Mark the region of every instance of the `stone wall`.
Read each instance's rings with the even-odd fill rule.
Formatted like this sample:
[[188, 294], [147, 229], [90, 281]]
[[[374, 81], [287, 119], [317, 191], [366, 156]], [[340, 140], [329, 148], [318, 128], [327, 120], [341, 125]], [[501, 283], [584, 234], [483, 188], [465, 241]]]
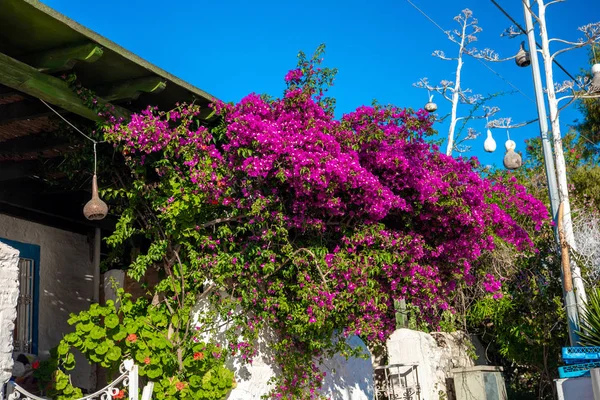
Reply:
[[453, 390], [450, 386], [453, 378], [452, 369], [457, 368], [470, 367], [483, 363], [484, 357], [477, 353], [477, 349], [472, 343], [469, 337], [462, 333], [446, 333], [436, 332], [431, 334], [407, 329], [397, 329], [387, 341], [388, 365], [399, 364], [412, 364], [417, 365], [418, 380], [421, 388], [421, 400], [452, 399]]
[[18, 265], [19, 257], [19, 252], [6, 244], [0, 243], [0, 387], [9, 380], [12, 374], [13, 361], [12, 357], [13, 343], [12, 335], [17, 314], [16, 310], [19, 292], [19, 269]]
[[[40, 268], [38, 318], [38, 354], [41, 359], [48, 357], [50, 349], [57, 345], [64, 335], [73, 330], [67, 323], [70, 313], [78, 312], [89, 307], [93, 297], [93, 269], [91, 248], [86, 236], [50, 227], [36, 223], [0, 214], [0, 237], [7, 239], [40, 246]], [[83, 356], [77, 356], [77, 369], [72, 374], [73, 383], [81, 388], [90, 389], [95, 388], [95, 374]]]

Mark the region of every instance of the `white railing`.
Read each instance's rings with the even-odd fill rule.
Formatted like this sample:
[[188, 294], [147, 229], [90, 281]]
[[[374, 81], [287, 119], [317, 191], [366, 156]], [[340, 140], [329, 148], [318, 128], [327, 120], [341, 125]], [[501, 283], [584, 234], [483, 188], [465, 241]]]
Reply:
[[[122, 390], [127, 389], [128, 400], [138, 400], [138, 366], [134, 364], [133, 360], [125, 360], [120, 367], [121, 375], [107, 386], [100, 390], [79, 399], [77, 400], [113, 400], [120, 394]], [[13, 382], [9, 382], [7, 392], [7, 400], [48, 400], [47, 398], [39, 397], [32, 394]], [[151, 400], [154, 383], [150, 381], [143, 389], [140, 400]]]

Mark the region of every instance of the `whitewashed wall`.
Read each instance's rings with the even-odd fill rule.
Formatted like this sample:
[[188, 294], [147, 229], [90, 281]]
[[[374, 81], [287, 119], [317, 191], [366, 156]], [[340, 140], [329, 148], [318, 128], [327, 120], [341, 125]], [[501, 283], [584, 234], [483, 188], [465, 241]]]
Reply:
[[[48, 357], [50, 349], [58, 344], [64, 335], [73, 330], [67, 323], [70, 313], [80, 311], [88, 308], [93, 296], [93, 268], [89, 243], [86, 236], [54, 228], [9, 216], [0, 214], [0, 237], [7, 239], [40, 246], [40, 262], [38, 338], [38, 351], [41, 359]], [[72, 374], [73, 383], [79, 387], [90, 389], [95, 387], [95, 375], [90, 366], [82, 356], [77, 358], [77, 368]]]
[[12, 353], [13, 347], [12, 333], [14, 329], [14, 325], [17, 315], [16, 310], [19, 291], [19, 269], [18, 264], [19, 256], [19, 252], [15, 249], [0, 242], [0, 387], [10, 379], [13, 365]]
[[479, 353], [479, 361], [472, 358], [477, 349], [473, 347], [470, 340], [466, 335], [459, 333], [437, 333], [428, 334], [423, 332], [406, 329], [398, 329], [390, 337], [387, 342], [388, 360], [388, 365], [399, 364], [413, 364], [417, 365], [418, 378], [421, 389], [421, 400], [438, 400], [442, 398], [448, 398], [446, 383], [448, 378], [453, 378], [452, 369], [466, 367], [471, 367], [484, 361]]
[[[320, 367], [326, 374], [320, 393], [331, 400], [373, 400], [374, 396], [373, 371], [373, 366], [370, 359], [351, 358], [347, 360], [342, 355], [335, 355], [334, 357], [325, 361]], [[259, 337], [256, 355], [251, 365], [244, 362], [240, 356], [228, 358], [226, 367], [234, 371], [237, 386], [230, 393], [227, 400], [245, 400], [260, 399], [274, 388], [268, 381], [279, 373], [279, 367], [272, 362], [273, 356], [270, 345], [275, 340], [274, 333], [265, 328]], [[228, 324], [221, 321], [217, 321], [213, 330], [205, 334], [222, 343], [227, 343], [223, 333], [229, 328]], [[211, 310], [207, 301], [203, 300], [196, 306], [194, 321], [199, 321], [201, 313]], [[360, 347], [365, 354], [370, 355], [369, 351], [360, 338], [353, 336], [348, 339], [348, 344], [353, 347]]]

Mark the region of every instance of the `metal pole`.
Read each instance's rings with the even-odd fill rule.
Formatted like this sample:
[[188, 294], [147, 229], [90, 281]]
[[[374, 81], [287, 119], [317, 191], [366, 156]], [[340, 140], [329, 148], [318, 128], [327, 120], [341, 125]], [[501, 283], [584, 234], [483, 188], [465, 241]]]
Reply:
[[[526, 25], [532, 72], [536, 99], [542, 146], [549, 195], [551, 206], [552, 218], [557, 228], [559, 204], [560, 204], [554, 159], [551, 144], [548, 135], [548, 125], [544, 95], [539, 66], [534, 27], [530, 11], [530, 0], [522, 0]], [[567, 313], [569, 338], [572, 346], [576, 346], [579, 338], [576, 332], [579, 327], [577, 309], [577, 302], [573, 291], [564, 291], [565, 285], [563, 280], [563, 296]], [[555, 228], [555, 238], [558, 244], [558, 248], [561, 249], [561, 244]], [[564, 281], [564, 277], [561, 271], [561, 277]]]

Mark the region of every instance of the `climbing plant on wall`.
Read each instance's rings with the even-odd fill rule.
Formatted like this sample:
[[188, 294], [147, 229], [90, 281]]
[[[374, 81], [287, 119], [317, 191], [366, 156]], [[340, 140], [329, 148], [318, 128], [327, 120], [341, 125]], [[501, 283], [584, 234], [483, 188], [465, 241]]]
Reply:
[[[321, 66], [322, 47], [311, 59], [300, 53], [298, 66], [285, 76], [287, 87], [280, 99], [250, 94], [234, 105], [216, 101], [212, 106], [222, 121], [216, 128], [203, 125], [199, 106], [182, 104], [167, 112], [150, 107], [123, 123], [114, 123], [105, 130], [105, 137], [123, 154], [132, 182], [125, 187], [107, 189], [103, 196], [120, 204], [120, 220], [108, 243], [115, 247], [135, 237], [143, 237], [147, 246], [129, 268], [128, 275], [139, 280], [150, 268], [159, 268], [166, 277], [153, 291], [162, 312], [174, 315], [169, 307], [184, 310], [176, 313], [181, 329], [188, 329], [189, 306], [201, 295], [211, 302], [213, 312], [199, 317], [205, 325], [217, 319], [230, 321], [226, 343], [219, 343], [228, 354], [239, 353], [250, 362], [255, 355], [254, 344], [262, 329], [268, 327], [276, 333], [272, 351], [281, 373], [276, 377], [271, 395], [275, 398], [318, 398], [323, 375], [318, 362], [338, 351], [352, 355], [343, 338], [356, 334], [373, 345], [383, 342], [395, 328], [394, 301], [404, 299], [429, 324], [435, 327], [443, 310], [452, 310], [453, 293], [464, 285], [480, 285], [488, 295], [499, 297], [501, 281], [476, 260], [502, 244], [524, 252], [533, 250], [530, 234], [546, 222], [546, 208], [514, 180], [483, 179], [476, 169], [477, 161], [448, 157], [426, 141], [433, 121], [426, 112], [381, 105], [363, 106], [337, 119], [334, 114], [335, 102], [326, 96], [336, 71]], [[183, 370], [171, 370], [175, 381], [191, 385], [185, 364]], [[149, 318], [157, 309], [146, 308], [141, 318]], [[168, 396], [183, 399], [183, 392], [177, 390]], [[65, 343], [78, 343], [74, 336], [67, 336]], [[107, 324], [100, 318], [94, 325]], [[193, 356], [194, 348], [185, 351]]]

